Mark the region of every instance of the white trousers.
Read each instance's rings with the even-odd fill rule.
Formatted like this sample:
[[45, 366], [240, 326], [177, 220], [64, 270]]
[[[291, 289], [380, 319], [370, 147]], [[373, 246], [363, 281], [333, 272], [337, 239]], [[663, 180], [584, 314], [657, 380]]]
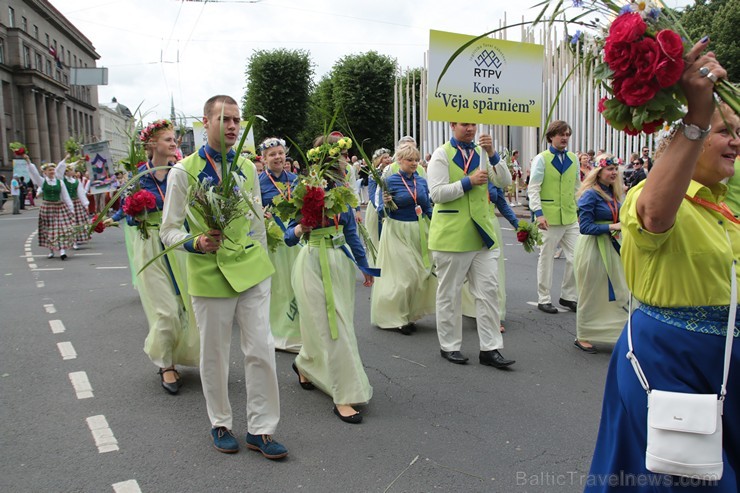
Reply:
[[200, 332], [200, 375], [209, 418], [213, 427], [223, 426], [232, 430], [232, 412], [228, 394], [229, 363], [233, 324], [235, 319], [240, 329], [242, 351], [244, 355], [244, 365], [247, 400], [246, 410], [249, 434], [274, 434], [280, 415], [279, 394], [275, 359], [274, 342], [269, 323], [269, 315], [271, 280], [269, 278], [233, 298], [212, 298], [195, 296], [191, 298], [195, 316]]
[[579, 226], [577, 222], [569, 225], [551, 226], [546, 230], [541, 230], [543, 242], [540, 251], [537, 268], [538, 296], [538, 304], [552, 303], [550, 293], [552, 281], [554, 254], [559, 242], [565, 255], [566, 264], [562, 282], [560, 298], [569, 301], [577, 301], [577, 291], [573, 265], [575, 249], [579, 235]]
[[459, 351], [462, 343], [462, 302], [461, 293], [464, 280], [468, 279], [470, 292], [475, 300], [477, 328], [481, 352], [503, 348], [503, 339], [500, 331], [498, 271], [497, 260], [500, 254], [500, 248], [490, 250], [485, 248], [477, 251], [467, 252], [446, 252], [436, 251], [432, 252], [438, 275], [438, 286], [436, 296], [436, 309], [437, 331], [441, 349], [445, 351]]

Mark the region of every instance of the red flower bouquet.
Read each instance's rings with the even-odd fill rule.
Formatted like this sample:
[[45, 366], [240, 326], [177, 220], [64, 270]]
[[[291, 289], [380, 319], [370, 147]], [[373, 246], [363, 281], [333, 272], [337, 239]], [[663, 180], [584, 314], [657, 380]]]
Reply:
[[123, 209], [124, 213], [133, 218], [138, 223], [137, 226], [143, 239], [149, 239], [147, 218], [148, 210], [156, 208], [156, 199], [153, 194], [146, 190], [140, 190], [125, 198], [123, 205]]
[[15, 155], [16, 156], [20, 157], [27, 153], [27, 151], [25, 147], [22, 143], [18, 142], [12, 142], [8, 145], [11, 150]]
[[310, 228], [321, 227], [322, 219], [324, 212], [324, 206], [325, 192], [323, 188], [310, 186], [306, 188], [306, 192], [303, 198], [303, 204], [301, 208], [301, 225]]

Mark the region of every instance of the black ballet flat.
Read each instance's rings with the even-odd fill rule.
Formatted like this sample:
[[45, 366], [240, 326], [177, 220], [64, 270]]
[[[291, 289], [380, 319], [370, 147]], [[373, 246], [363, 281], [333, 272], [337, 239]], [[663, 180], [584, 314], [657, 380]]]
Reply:
[[333, 409], [334, 414], [341, 420], [344, 422], [352, 424], [358, 424], [362, 422], [362, 416], [359, 411], [352, 415], [348, 416], [343, 416], [339, 411], [335, 405]]
[[314, 390], [315, 386], [310, 382], [305, 382], [301, 381], [301, 375], [295, 363], [296, 362], [292, 363], [292, 368], [298, 376], [299, 383], [301, 387], [305, 390]]

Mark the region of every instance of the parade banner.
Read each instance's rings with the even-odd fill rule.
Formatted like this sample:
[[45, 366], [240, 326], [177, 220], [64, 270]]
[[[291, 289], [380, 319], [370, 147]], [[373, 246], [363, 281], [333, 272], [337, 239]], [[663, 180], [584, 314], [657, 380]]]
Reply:
[[[202, 122], [197, 121], [193, 123], [193, 127], [194, 143], [196, 151], [202, 146], [207, 143], [207, 136]], [[256, 154], [256, 147], [254, 141], [254, 132], [253, 127], [249, 132], [242, 148], [242, 152], [248, 151], [250, 153], [254, 155]], [[240, 121], [240, 131], [237, 140], [237, 144], [238, 144], [248, 123], [247, 121]]]
[[25, 181], [30, 183], [30, 175], [28, 169], [28, 165], [25, 159], [13, 159], [13, 176], [24, 177]]
[[542, 79], [544, 47], [536, 44], [515, 42], [484, 37], [475, 41], [463, 49], [445, 70], [446, 65], [456, 51], [476, 37], [467, 35], [431, 30], [430, 35], [428, 82], [429, 91], [428, 102], [428, 120], [520, 126], [540, 126], [541, 122], [543, 84]]
[[99, 194], [111, 191], [111, 184], [115, 179], [113, 164], [108, 140], [96, 143], [83, 145], [82, 151], [86, 164], [88, 175], [91, 180], [89, 194]]

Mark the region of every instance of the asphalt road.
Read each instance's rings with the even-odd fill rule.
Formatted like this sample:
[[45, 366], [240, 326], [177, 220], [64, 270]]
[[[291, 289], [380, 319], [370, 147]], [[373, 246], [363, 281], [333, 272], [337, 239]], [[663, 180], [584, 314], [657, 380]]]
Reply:
[[[0, 215], [0, 451], [0, 491], [7, 492], [336, 492], [572, 492], [582, 490], [598, 428], [604, 379], [610, 355], [608, 346], [595, 356], [574, 349], [575, 313], [544, 314], [527, 302], [536, 301], [536, 255], [523, 252], [510, 229], [504, 230], [508, 302], [504, 356], [518, 360], [509, 372], [477, 364], [478, 345], [474, 320], [465, 319], [463, 349], [473, 364], [456, 366], [440, 358], [433, 316], [422, 320], [413, 337], [379, 330], [369, 325], [369, 289], [357, 284], [355, 323], [360, 350], [374, 393], [361, 426], [342, 423], [331, 413], [331, 400], [318, 391], [303, 391], [291, 369], [292, 354], [276, 353], [283, 415], [275, 438], [289, 447], [289, 458], [275, 463], [243, 447], [240, 453], [226, 456], [212, 448], [197, 368], [181, 370], [185, 384], [179, 395], [170, 397], [160, 386], [156, 370], [141, 349], [148, 329], [136, 290], [132, 289], [122, 231], [110, 228], [64, 262], [48, 258], [35, 241], [37, 211], [26, 211], [20, 216]], [[244, 378], [236, 333], [231, 354], [230, 394], [235, 416], [233, 430], [242, 443], [246, 430]], [[558, 298], [564, 260], [555, 261], [553, 299]]]

